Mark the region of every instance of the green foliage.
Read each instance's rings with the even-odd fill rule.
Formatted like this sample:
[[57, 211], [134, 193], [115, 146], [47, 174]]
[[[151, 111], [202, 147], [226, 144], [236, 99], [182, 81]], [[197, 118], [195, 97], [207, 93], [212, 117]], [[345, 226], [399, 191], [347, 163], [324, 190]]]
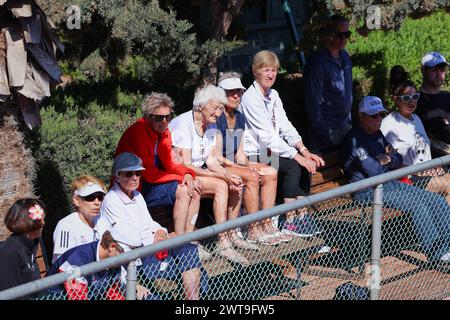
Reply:
[[354, 66], [353, 71], [354, 79], [357, 83], [361, 91], [357, 93], [356, 100], [359, 101], [359, 96], [364, 95], [371, 94], [383, 97], [386, 101], [390, 101], [388, 84], [389, 78], [389, 72], [392, 67], [396, 65], [400, 65], [404, 66], [413, 81], [420, 87], [422, 78], [420, 70], [420, 65], [423, 55], [428, 51], [440, 51], [445, 57], [450, 57], [450, 47], [447, 33], [442, 30], [449, 30], [450, 26], [450, 14], [443, 12], [438, 12], [428, 17], [416, 20], [409, 18], [406, 19], [398, 31], [387, 32], [380, 30], [373, 31], [366, 37], [359, 35], [355, 35], [348, 46], [348, 50], [352, 56]]
[[94, 175], [106, 182], [109, 181], [113, 158], [113, 153], [120, 137], [124, 130], [136, 119], [130, 112], [116, 111], [111, 108], [99, 105], [95, 103], [90, 103], [83, 108], [69, 107], [63, 113], [57, 112], [52, 105], [41, 110], [43, 122], [37, 141], [40, 150], [35, 153], [36, 160], [41, 164], [48, 162], [54, 163], [56, 171], [63, 177], [64, 190], [67, 190], [72, 180], [81, 174], [86, 173]]

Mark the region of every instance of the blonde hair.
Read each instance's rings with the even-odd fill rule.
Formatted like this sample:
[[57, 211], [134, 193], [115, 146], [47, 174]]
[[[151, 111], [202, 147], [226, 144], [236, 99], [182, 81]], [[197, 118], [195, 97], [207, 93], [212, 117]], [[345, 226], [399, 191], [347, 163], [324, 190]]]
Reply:
[[73, 180], [71, 187], [72, 192], [74, 192], [79, 189], [86, 185], [86, 184], [90, 182], [94, 183], [98, 185], [106, 192], [107, 192], [105, 184], [99, 179], [90, 175], [82, 175]]
[[166, 106], [169, 107], [171, 112], [172, 112], [174, 107], [174, 103], [173, 99], [168, 96], [168, 95], [164, 93], [152, 92], [150, 95], [146, 96], [144, 100], [141, 105], [141, 109], [145, 118], [149, 118], [150, 115], [153, 114], [154, 110], [160, 107]]
[[252, 68], [253, 72], [257, 72], [260, 69], [264, 67], [274, 67], [278, 70], [280, 66], [280, 64], [279, 60], [277, 56], [274, 52], [267, 50], [262, 50], [255, 54], [254, 59], [253, 57]]
[[205, 105], [212, 101], [217, 101], [223, 105], [227, 105], [228, 101], [226, 94], [224, 89], [212, 85], [208, 85], [198, 89], [195, 94], [193, 102], [193, 111], [201, 111]]

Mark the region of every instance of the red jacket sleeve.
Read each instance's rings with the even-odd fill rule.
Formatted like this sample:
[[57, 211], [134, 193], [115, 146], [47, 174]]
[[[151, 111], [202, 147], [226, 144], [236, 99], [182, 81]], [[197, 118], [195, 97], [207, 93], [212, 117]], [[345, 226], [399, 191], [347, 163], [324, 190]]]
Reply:
[[136, 123], [126, 130], [119, 142], [115, 154], [117, 155], [123, 152], [130, 152], [135, 154], [141, 158], [146, 169], [143, 173], [143, 179], [149, 183], [166, 183], [172, 181], [178, 181], [180, 184], [183, 179], [184, 174], [178, 174], [184, 172], [178, 168], [173, 171], [171, 164], [167, 165], [168, 161], [166, 158], [165, 152], [160, 153], [162, 148], [158, 147], [158, 155], [166, 171], [160, 170], [155, 164], [155, 159], [154, 150], [156, 141], [158, 137], [157, 133], [152, 133], [144, 119], [139, 119]]

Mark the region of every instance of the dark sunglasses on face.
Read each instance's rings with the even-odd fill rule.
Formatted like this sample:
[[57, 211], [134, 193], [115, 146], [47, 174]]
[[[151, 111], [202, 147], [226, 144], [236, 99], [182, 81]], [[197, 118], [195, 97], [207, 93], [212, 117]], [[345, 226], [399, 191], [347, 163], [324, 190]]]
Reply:
[[420, 93], [416, 93], [412, 95], [409, 95], [395, 96], [399, 98], [404, 102], [407, 103], [411, 101], [417, 101], [419, 99], [420, 95]]
[[346, 31], [348, 32], [335, 32], [334, 35], [336, 38], [342, 39], [346, 38], [348, 39], [350, 38], [352, 33], [351, 31]]
[[96, 200], [94, 199], [98, 199], [99, 201], [103, 201], [105, 195], [102, 193], [95, 193], [84, 197], [80, 197], [85, 201], [88, 202], [92, 202]]
[[165, 119], [166, 121], [170, 121], [172, 119], [173, 115], [172, 113], [165, 115], [154, 115], [152, 114], [149, 116], [157, 122], [161, 122]]
[[135, 174], [138, 178], [139, 177], [142, 175], [142, 171], [125, 171], [123, 172], [125, 177], [130, 178], [134, 176]]
[[373, 119], [382, 118], [382, 119], [386, 117], [387, 115], [386, 113], [382, 112], [372, 115], [368, 115], [369, 117]]

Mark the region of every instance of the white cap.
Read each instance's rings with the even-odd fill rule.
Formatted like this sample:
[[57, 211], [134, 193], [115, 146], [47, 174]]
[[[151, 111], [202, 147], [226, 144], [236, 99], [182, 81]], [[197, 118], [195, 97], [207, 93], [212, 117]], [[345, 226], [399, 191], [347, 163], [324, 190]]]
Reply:
[[105, 191], [97, 184], [89, 181], [89, 182], [82, 187], [75, 190], [74, 195], [78, 196], [85, 197], [94, 193], [100, 192], [104, 194], [105, 194]]
[[129, 224], [125, 222], [121, 222], [115, 224], [110, 231], [112, 238], [117, 241], [124, 250], [126, 252], [138, 247], [142, 246], [142, 240], [139, 232]]
[[426, 53], [421, 62], [423, 66], [428, 67], [435, 67], [436, 65], [445, 64], [448, 66], [450, 66], [450, 65], [446, 60], [443, 55], [438, 52], [430, 52]]
[[359, 105], [359, 112], [364, 113], [368, 115], [374, 115], [381, 112], [388, 112], [384, 107], [382, 103], [381, 99], [375, 96], [364, 96]]
[[218, 86], [226, 90], [241, 89], [245, 90], [245, 88], [242, 84], [240, 79], [238, 78], [228, 78], [223, 80], [218, 83]]

